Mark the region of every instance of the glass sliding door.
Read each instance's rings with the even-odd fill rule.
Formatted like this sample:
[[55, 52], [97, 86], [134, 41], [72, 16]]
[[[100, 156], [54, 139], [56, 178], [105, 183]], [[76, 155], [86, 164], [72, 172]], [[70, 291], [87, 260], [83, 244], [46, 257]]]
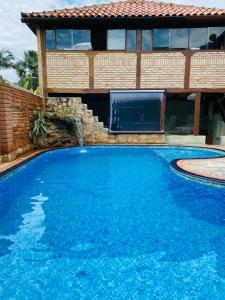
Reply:
[[148, 90], [126, 90], [118, 91], [120, 90], [110, 91], [110, 131], [117, 132], [163, 132], [164, 128], [164, 114], [163, 110], [164, 104], [164, 90], [154, 90], [156, 91]]

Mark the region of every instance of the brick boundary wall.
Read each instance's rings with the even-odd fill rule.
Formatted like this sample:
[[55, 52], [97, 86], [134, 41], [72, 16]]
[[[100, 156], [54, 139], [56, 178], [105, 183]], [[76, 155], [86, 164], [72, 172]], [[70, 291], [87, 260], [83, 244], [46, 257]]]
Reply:
[[32, 145], [29, 138], [29, 133], [31, 126], [32, 114], [34, 109], [40, 108], [45, 110], [45, 99], [41, 97], [37, 96], [30, 92], [10, 84], [5, 81], [0, 77], [0, 161], [9, 161], [13, 159], [18, 155], [32, 148]]

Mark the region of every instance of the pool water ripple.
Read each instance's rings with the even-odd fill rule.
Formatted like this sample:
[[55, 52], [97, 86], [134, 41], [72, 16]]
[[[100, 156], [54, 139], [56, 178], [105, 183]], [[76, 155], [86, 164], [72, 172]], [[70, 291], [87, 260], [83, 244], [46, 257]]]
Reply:
[[0, 299], [118, 299], [224, 299], [225, 291], [225, 189], [193, 182], [177, 175], [170, 170], [170, 161], [180, 158], [218, 157], [224, 155], [220, 152], [195, 148], [175, 147], [127, 147], [84, 147], [83, 152], [76, 148], [47, 152], [36, 158], [0, 181]]

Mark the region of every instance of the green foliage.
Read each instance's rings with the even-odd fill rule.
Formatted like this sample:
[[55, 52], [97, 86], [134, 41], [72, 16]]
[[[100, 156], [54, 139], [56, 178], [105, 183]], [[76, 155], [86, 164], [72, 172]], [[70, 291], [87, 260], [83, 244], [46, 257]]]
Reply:
[[41, 92], [41, 90], [39, 86], [34, 90], [34, 94], [38, 96], [40, 96]]
[[13, 55], [9, 50], [3, 49], [1, 50], [0, 51], [0, 69], [8, 69], [12, 67], [13, 67], [14, 56]]
[[27, 89], [28, 90], [36, 90], [38, 86], [38, 59], [37, 52], [32, 50], [28, 51], [26, 51], [25, 50], [23, 59], [20, 60], [16, 62], [13, 66], [19, 78], [18, 85]]
[[75, 120], [75, 116], [76, 112], [74, 109], [66, 107], [67, 108], [58, 109], [55, 111], [54, 116], [56, 118], [63, 121], [74, 120]]
[[39, 85], [35, 90], [29, 88], [30, 84], [29, 80], [28, 82], [27, 80], [23, 85], [22, 87], [27, 90], [28, 90], [38, 96], [40, 96], [41, 92]]
[[33, 125], [30, 133], [30, 137], [33, 143], [35, 144], [39, 138], [44, 138], [47, 132], [47, 129], [45, 123], [45, 113], [39, 109], [33, 112]]
[[30, 91], [37, 95], [40, 95], [40, 89], [38, 86], [38, 57], [37, 52], [32, 50], [24, 52], [24, 57], [18, 61], [14, 62], [15, 60], [14, 56], [9, 50], [3, 49], [1, 50], [0, 51], [0, 70], [3, 69], [7, 69], [11, 68], [15, 69], [16, 73], [19, 78], [19, 80], [17, 84], [21, 87]]

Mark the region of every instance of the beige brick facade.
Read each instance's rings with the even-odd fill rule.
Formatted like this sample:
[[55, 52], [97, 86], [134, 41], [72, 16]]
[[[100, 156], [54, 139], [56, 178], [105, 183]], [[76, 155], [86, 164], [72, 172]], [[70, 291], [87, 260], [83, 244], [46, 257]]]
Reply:
[[58, 52], [59, 53], [53, 52], [46, 52], [47, 78], [47, 82], [48, 88], [75, 88], [80, 89], [85, 88], [89, 88], [89, 61], [88, 56], [84, 53], [70, 53], [65, 51], [64, 53]]
[[[93, 82], [94, 89], [134, 89], [138, 86], [137, 77], [137, 53], [109, 52], [95, 52], [85, 53], [73, 51], [46, 51], [47, 88], [52, 89], [70, 89], [79, 90], [92, 88], [89, 82]], [[176, 52], [163, 52], [141, 53], [141, 66], [140, 87], [149, 89], [153, 88], [178, 89], [188, 88], [185, 84], [185, 77], [190, 70], [190, 81], [189, 88], [203, 89], [208, 89], [225, 88], [225, 51], [200, 51], [192, 54], [190, 65], [186, 63], [186, 59], [191, 59], [182, 52], [174, 51]], [[42, 66], [39, 62], [39, 68], [40, 76], [42, 73]], [[93, 55], [93, 61], [91, 65], [91, 55]]]
[[100, 53], [95, 56], [94, 63], [94, 88], [134, 88], [136, 87], [136, 64], [137, 58], [136, 54], [126, 53]]
[[205, 51], [203, 52], [198, 52], [193, 55], [191, 59], [190, 85], [191, 88], [225, 88], [225, 51]]
[[141, 88], [184, 88], [185, 63], [185, 58], [183, 54], [178, 52], [164, 53], [150, 53], [142, 54], [141, 65]]

